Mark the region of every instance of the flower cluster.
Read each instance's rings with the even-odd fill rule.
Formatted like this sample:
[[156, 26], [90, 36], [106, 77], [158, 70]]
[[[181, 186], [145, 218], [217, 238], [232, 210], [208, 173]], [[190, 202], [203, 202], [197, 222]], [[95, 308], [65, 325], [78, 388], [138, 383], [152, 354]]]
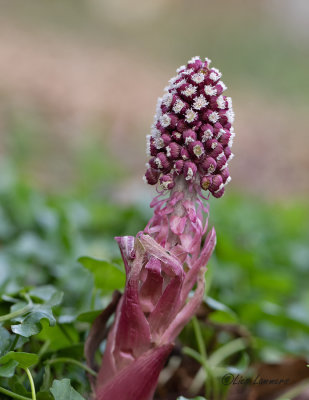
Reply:
[[183, 175], [186, 181], [190, 183], [199, 183], [203, 190], [209, 190], [217, 199], [223, 195], [225, 185], [231, 180], [228, 168], [228, 163], [233, 156], [231, 149], [235, 133], [232, 126], [234, 119], [234, 115], [231, 98], [221, 94], [226, 90], [226, 86], [221, 80], [221, 73], [215, 68], [210, 68], [210, 60], [206, 58], [204, 62], [198, 57], [194, 57], [184, 66], [178, 68], [177, 75], [170, 80], [163, 97], [158, 99], [157, 109], [151, 135], [147, 135], [147, 152], [150, 158], [145, 175], [145, 181], [154, 186], [159, 181], [163, 189], [172, 189], [175, 185], [176, 176]]

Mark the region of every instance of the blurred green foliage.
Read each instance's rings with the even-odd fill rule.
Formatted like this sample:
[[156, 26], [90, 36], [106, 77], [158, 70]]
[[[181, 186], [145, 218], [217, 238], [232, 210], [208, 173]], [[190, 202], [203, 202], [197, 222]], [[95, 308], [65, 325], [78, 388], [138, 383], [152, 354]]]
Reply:
[[[21, 161], [16, 162], [15, 156], [2, 162], [0, 181], [0, 338], [0, 386], [30, 398], [30, 387], [20, 367], [31, 367], [39, 398], [60, 399], [63, 391], [71, 392], [78, 399], [91, 391], [83, 366], [75, 363], [84, 361], [83, 346], [90, 324], [109, 300], [113, 289], [123, 287], [125, 278], [121, 258], [113, 237], [117, 235], [135, 234], [144, 227], [152, 212], [146, 204], [124, 206], [112, 201], [108, 193], [98, 189], [102, 183], [94, 165], [101, 169], [103, 163], [112, 167], [112, 160], [93, 157], [88, 171], [84, 162], [76, 163], [84, 172], [76, 176], [89, 176], [88, 185], [84, 179], [59, 193], [42, 191], [29, 182]], [[251, 349], [248, 354], [229, 334], [221, 334], [213, 348], [209, 361], [222, 359], [225, 367], [243, 369], [254, 360], [275, 361], [289, 354], [300, 356], [309, 352], [309, 323], [308, 319], [309, 297], [307, 287], [309, 271], [309, 240], [308, 205], [284, 200], [280, 203], [270, 203], [245, 195], [228, 193], [220, 200], [210, 200], [210, 223], [215, 226], [218, 238], [217, 247], [209, 265], [205, 306], [212, 310], [207, 322], [224, 325], [230, 324], [242, 327], [251, 335]], [[196, 344], [190, 323], [181, 334], [182, 344], [196, 350]], [[213, 327], [201, 323], [201, 334], [207, 345], [212, 341]], [[236, 361], [228, 355], [234, 351], [241, 352]], [[90, 159], [85, 150], [82, 159]], [[238, 346], [231, 350], [234, 342]]]

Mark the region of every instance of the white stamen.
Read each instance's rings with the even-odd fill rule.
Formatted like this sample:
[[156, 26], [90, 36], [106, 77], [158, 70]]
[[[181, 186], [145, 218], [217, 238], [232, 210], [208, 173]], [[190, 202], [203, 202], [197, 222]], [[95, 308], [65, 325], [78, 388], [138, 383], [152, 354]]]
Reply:
[[223, 91], [227, 90], [227, 86], [225, 85], [223, 81], [219, 81], [221, 82], [216, 83], [222, 87], [222, 91]]
[[217, 156], [217, 161], [219, 161], [223, 156], [224, 158], [224, 154], [225, 155], [223, 151]]
[[161, 137], [157, 137], [156, 139], [155, 137], [155, 141], [154, 143], [157, 150], [158, 148], [158, 150], [164, 147], [164, 142], [162, 138]]
[[185, 104], [182, 100], [178, 99], [177, 99], [173, 107], [173, 111], [176, 113], [178, 113], [182, 110], [185, 105]]
[[210, 85], [205, 85], [204, 88], [205, 94], [209, 96], [213, 96], [217, 94], [217, 89], [214, 87]]
[[196, 83], [198, 84], [204, 81], [204, 74], [202, 73], [197, 73], [193, 75], [192, 75], [191, 79]]
[[171, 122], [171, 118], [166, 114], [163, 114], [160, 118], [160, 122], [163, 127], [167, 127], [169, 126]]
[[228, 164], [227, 162], [221, 167], [220, 171], [225, 170], [223, 169], [227, 168]]
[[233, 132], [230, 137], [229, 141], [228, 142], [228, 147], [230, 147], [231, 148], [233, 144], [234, 136], [235, 138], [235, 133]]
[[228, 177], [225, 183], [225, 187], [232, 179], [231, 176], [228, 176]]
[[146, 135], [146, 152], [147, 156], [150, 156], [150, 143], [151, 135]]
[[225, 100], [223, 96], [221, 95], [217, 98], [217, 102], [216, 100], [219, 109], [224, 109], [225, 107]]
[[181, 80], [173, 85], [173, 88], [177, 88], [182, 86], [182, 85], [187, 83], [188, 82], [184, 79]]
[[145, 183], [148, 183], [147, 179], [145, 175], [144, 174], [142, 178]]
[[159, 97], [157, 100], [156, 107], [156, 115], [158, 116], [162, 115], [161, 105], [162, 103], [162, 98]]
[[211, 164], [208, 169], [208, 173], [210, 174], [214, 172], [215, 170], [215, 166], [212, 164]]
[[198, 114], [191, 109], [190, 109], [186, 111], [185, 118], [186, 122], [190, 123], [194, 121], [196, 119], [197, 115]]
[[186, 69], [186, 70], [182, 72], [182, 74], [189, 75], [195, 71], [191, 68], [190, 69]]
[[190, 136], [188, 136], [187, 138], [186, 136], [185, 143], [187, 146], [190, 142], [194, 142], [194, 139]]
[[155, 164], [159, 167], [157, 168], [162, 168], [162, 164], [160, 159], [158, 157], [154, 160]]
[[217, 147], [218, 143], [217, 142], [213, 142], [211, 145], [211, 148], [214, 149]]
[[189, 166], [187, 173], [187, 177], [186, 175], [185, 180], [191, 180], [193, 177], [193, 171]]
[[170, 146], [167, 146], [166, 149], [166, 153], [169, 158], [171, 155], [171, 150]]
[[231, 97], [227, 97], [226, 100], [227, 100], [228, 108], [232, 108], [232, 98]]
[[173, 97], [171, 93], [168, 93], [164, 95], [162, 99], [162, 104], [163, 104], [167, 107], [169, 107], [172, 101]]
[[213, 134], [210, 129], [207, 129], [204, 133], [202, 139], [203, 144], [206, 140], [207, 140], [212, 138], [213, 136]]
[[212, 61], [208, 58], [206, 56], [205, 61], [207, 62], [207, 66], [209, 66], [210, 65]]
[[151, 133], [154, 139], [155, 138], [156, 138], [160, 136], [161, 134], [161, 132], [157, 129], [155, 125], [153, 124], [151, 127]]
[[219, 139], [225, 132], [225, 130], [224, 129], [220, 129], [216, 137], [216, 139]]
[[165, 189], [168, 189], [169, 184], [173, 182], [170, 180], [166, 181], [161, 182], [161, 186]]
[[200, 158], [199, 157], [204, 154], [204, 150], [200, 145], [196, 145], [195, 147], [194, 145], [193, 151], [196, 156], [196, 157]]
[[178, 78], [178, 76], [175, 76], [171, 78], [172, 79], [169, 79], [168, 83], [169, 81], [170, 85], [173, 85]]
[[219, 80], [220, 79], [222, 75], [220, 71], [218, 69], [214, 68], [213, 67], [209, 76], [209, 78], [215, 82]]
[[216, 123], [219, 119], [220, 118], [218, 112], [215, 111], [211, 113], [208, 118], [209, 118], [209, 121], [213, 122], [211, 123]]
[[200, 57], [199, 56], [195, 56], [191, 58], [188, 62], [188, 64], [194, 63], [195, 61], [200, 60]]
[[179, 73], [186, 69], [186, 67], [187, 66], [184, 65], [180, 66], [179, 69], [178, 67], [176, 71], [179, 75]]
[[209, 103], [202, 94], [200, 96], [195, 98], [194, 100], [193, 107], [194, 108], [197, 110], [199, 110], [208, 105]]
[[196, 93], [197, 87], [192, 85], [191, 83], [186, 89], [182, 91], [182, 94], [188, 97], [189, 97]]
[[218, 193], [224, 186], [223, 182], [219, 187], [218, 190], [215, 191], [215, 193]]
[[229, 109], [226, 113], [227, 118], [229, 123], [233, 124], [235, 115], [232, 109]]
[[230, 156], [228, 159], [228, 161], [230, 161], [234, 158], [234, 154], [232, 152]]

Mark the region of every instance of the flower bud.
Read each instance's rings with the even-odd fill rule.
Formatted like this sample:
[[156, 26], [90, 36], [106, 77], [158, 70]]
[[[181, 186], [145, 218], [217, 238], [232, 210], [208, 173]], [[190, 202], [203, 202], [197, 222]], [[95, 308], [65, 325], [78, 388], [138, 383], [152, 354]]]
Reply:
[[229, 160], [230, 157], [232, 153], [230, 148], [228, 147], [227, 146], [224, 150], [225, 155], [227, 160]]
[[227, 161], [223, 151], [217, 156], [216, 160], [217, 162], [217, 169], [220, 171], [222, 167], [226, 164]]
[[177, 114], [185, 114], [185, 113], [189, 108], [189, 106], [185, 101], [178, 97], [175, 98], [177, 98], [173, 106], [172, 110]]
[[228, 168], [224, 168], [220, 173], [221, 177], [222, 177], [223, 183], [226, 183], [227, 180], [230, 175], [229, 176], [229, 172]]
[[161, 174], [157, 171], [151, 168], [148, 168], [146, 171], [145, 176], [147, 183], [149, 183], [150, 185], [154, 185], [158, 182], [159, 174]]
[[153, 143], [150, 143], [150, 155], [155, 156], [157, 155], [158, 151], [158, 150]]
[[181, 159], [185, 161], [189, 159], [190, 158], [188, 150], [184, 147], [182, 147], [181, 150]]
[[163, 134], [162, 134], [161, 138], [164, 144], [164, 146], [166, 146], [170, 143], [172, 139], [170, 135], [165, 133]]
[[189, 181], [193, 181], [195, 177], [197, 172], [197, 168], [196, 164], [190, 161], [186, 161], [184, 164], [184, 172], [185, 180], [191, 182]]
[[212, 193], [213, 193], [218, 190], [221, 189], [220, 186], [223, 185], [223, 180], [221, 176], [222, 175], [214, 175], [212, 181], [210, 188], [209, 188]]
[[229, 142], [231, 135], [232, 134], [228, 131], [224, 131], [224, 132], [219, 139], [220, 142], [223, 146], [227, 146]]
[[187, 129], [188, 129], [188, 127], [187, 123], [183, 120], [179, 120], [177, 123], [177, 126], [176, 127], [178, 132], [182, 132], [181, 133]]
[[217, 165], [216, 161], [212, 158], [210, 157], [206, 157], [201, 164], [201, 167], [204, 173], [207, 174], [212, 174], [216, 169]]
[[209, 176], [202, 176], [201, 180], [200, 181], [200, 185], [203, 190], [208, 190], [212, 183], [212, 176], [208, 175]]
[[171, 136], [174, 141], [178, 143], [181, 143], [182, 141], [182, 133], [179, 132], [175, 130], [175, 131], [172, 132]]
[[193, 141], [195, 142], [190, 142], [188, 148], [190, 153], [193, 157], [193, 158], [197, 159], [201, 159], [205, 152], [203, 145], [200, 141]]
[[[162, 152], [160, 152], [155, 159], [154, 162], [157, 167], [156, 169], [166, 170], [167, 169], [170, 167], [170, 162], [168, 160], [166, 155]], [[150, 165], [152, 166], [151, 163]]]
[[172, 174], [165, 174], [167, 175], [162, 175], [160, 178], [160, 183], [163, 188], [163, 189], [167, 190], [165, 189], [171, 190], [174, 186], [175, 184], [174, 179]]
[[208, 139], [212, 139], [213, 137], [213, 131], [214, 133], [213, 127], [209, 124], [203, 124], [200, 129], [200, 138], [203, 143], [207, 141]]
[[184, 161], [180, 159], [175, 162], [174, 167], [176, 174], [179, 175], [183, 172], [184, 162]]
[[225, 189], [223, 186], [221, 189], [217, 191], [212, 193], [212, 194], [215, 198], [219, 198], [223, 196]]
[[190, 129], [183, 131], [183, 139], [186, 145], [187, 145], [191, 142], [197, 141], [196, 140], [196, 132]]
[[174, 142], [172, 142], [166, 147], [166, 151], [167, 157], [168, 157], [174, 160], [175, 160], [179, 157], [180, 153], [181, 147], [180, 145]]
[[219, 155], [219, 154], [223, 153], [223, 146], [219, 143], [217, 141], [217, 144], [215, 148], [209, 153], [209, 157], [210, 156], [215, 159], [217, 160], [217, 158]]
[[216, 139], [208, 139], [205, 143], [205, 147], [208, 152], [210, 152], [214, 150], [218, 145], [218, 143]]
[[158, 165], [156, 161], [156, 157], [155, 156], [153, 157], [149, 160], [149, 164], [152, 169], [157, 170], [159, 169]]

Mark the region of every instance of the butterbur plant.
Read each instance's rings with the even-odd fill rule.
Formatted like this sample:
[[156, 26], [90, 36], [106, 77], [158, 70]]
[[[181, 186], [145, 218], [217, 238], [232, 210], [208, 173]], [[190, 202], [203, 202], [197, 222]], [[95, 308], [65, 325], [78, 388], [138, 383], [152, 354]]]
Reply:
[[[209, 194], [217, 198], [221, 197], [230, 178], [228, 164], [232, 156], [231, 149], [234, 133], [232, 125], [234, 117], [231, 99], [222, 94], [226, 88], [217, 69], [210, 67], [210, 60], [195, 57], [177, 70], [177, 75], [170, 80], [163, 97], [159, 98], [154, 122], [151, 133], [147, 138], [147, 151], [150, 158], [145, 175], [145, 181], [151, 185], [157, 185], [160, 194], [150, 203], [154, 213], [144, 230], [135, 236], [116, 237], [123, 258], [126, 274], [126, 283], [123, 295], [115, 294], [112, 304], [100, 317], [105, 323], [116, 307], [114, 320], [107, 337], [102, 363], [96, 380], [93, 384], [94, 398], [98, 400], [149, 400], [153, 398], [159, 375], [170, 354], [177, 336], [195, 314], [204, 297], [206, 265], [216, 245], [216, 234], [214, 228], [208, 229]], [[95, 322], [86, 345], [87, 361], [92, 367], [93, 343], [99, 344], [103, 333], [96, 331], [99, 323]]]

